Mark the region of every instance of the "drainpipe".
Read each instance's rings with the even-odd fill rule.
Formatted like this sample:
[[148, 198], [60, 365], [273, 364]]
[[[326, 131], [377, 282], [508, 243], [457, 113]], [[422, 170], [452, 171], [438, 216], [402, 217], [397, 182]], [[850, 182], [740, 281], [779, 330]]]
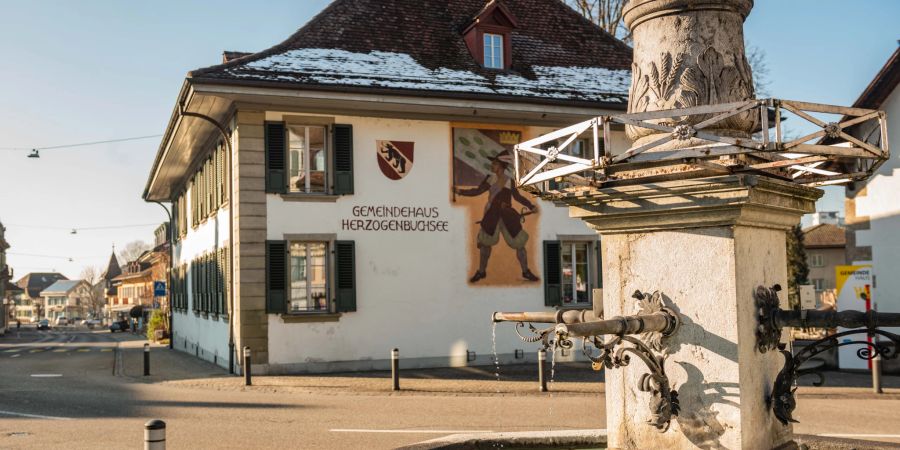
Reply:
[[235, 352], [234, 329], [234, 322], [236, 318], [234, 314], [234, 240], [233, 219], [234, 211], [233, 207], [234, 203], [232, 159], [233, 150], [231, 140], [231, 135], [226, 127], [211, 117], [198, 113], [186, 111], [183, 103], [179, 105], [179, 115], [186, 117], [195, 117], [206, 121], [215, 126], [222, 136], [227, 148], [226, 164], [228, 168], [227, 187], [229, 194], [228, 200], [229, 214], [229, 275], [231, 282], [228, 291], [229, 327], [229, 373], [234, 375], [234, 356]]
[[167, 299], [168, 309], [167, 313], [168, 323], [168, 327], [170, 334], [169, 348], [173, 350], [174, 336], [172, 304], [172, 276], [174, 264], [174, 232], [173, 215], [172, 211], [161, 202], [157, 201], [153, 201], [165, 210], [169, 220], [168, 223], [168, 230], [169, 234], [168, 239], [169, 251], [169, 255], [167, 267]]

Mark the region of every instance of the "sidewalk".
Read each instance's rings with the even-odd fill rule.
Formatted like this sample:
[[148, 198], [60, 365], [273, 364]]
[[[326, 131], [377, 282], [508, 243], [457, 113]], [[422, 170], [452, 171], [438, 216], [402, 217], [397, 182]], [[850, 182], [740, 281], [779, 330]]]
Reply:
[[[550, 371], [547, 367], [549, 393], [539, 392], [536, 364], [501, 365], [498, 379], [494, 366], [405, 370], [401, 370], [400, 392], [391, 391], [390, 371], [379, 371], [325, 374], [272, 376], [254, 376], [250, 387], [244, 386], [243, 376], [229, 376], [226, 370], [188, 354], [155, 344], [151, 345], [151, 376], [143, 377], [143, 340], [128, 340], [119, 343], [123, 359], [122, 375], [139, 382], [162, 383], [173, 386], [228, 391], [243, 391], [337, 395], [384, 395], [407, 396], [435, 395], [448, 396], [596, 396], [605, 393], [604, 371], [594, 372], [586, 363], [557, 363], [553, 383], [549, 382]], [[825, 386], [817, 387], [809, 385], [816, 377], [801, 378], [797, 396], [802, 397], [900, 399], [900, 376], [885, 375], [883, 379], [884, 395], [872, 394], [870, 375], [862, 373], [825, 372]]]

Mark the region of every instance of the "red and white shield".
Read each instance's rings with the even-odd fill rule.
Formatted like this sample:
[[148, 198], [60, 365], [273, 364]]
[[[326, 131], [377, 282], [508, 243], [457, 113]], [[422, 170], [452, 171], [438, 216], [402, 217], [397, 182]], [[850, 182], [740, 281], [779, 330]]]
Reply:
[[390, 180], [398, 180], [406, 176], [412, 168], [413, 164], [414, 146], [414, 142], [378, 140], [376, 151], [379, 168]]

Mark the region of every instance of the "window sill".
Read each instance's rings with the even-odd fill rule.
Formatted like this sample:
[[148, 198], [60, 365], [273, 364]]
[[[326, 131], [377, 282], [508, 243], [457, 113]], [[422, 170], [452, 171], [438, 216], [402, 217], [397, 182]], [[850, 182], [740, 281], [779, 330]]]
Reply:
[[588, 309], [588, 310], [592, 309], [592, 303], [568, 303], [570, 304], [565, 304], [558, 307], [559, 310], [581, 310]]
[[289, 193], [284, 194], [279, 194], [284, 201], [297, 202], [328, 202], [332, 203], [336, 202], [340, 195], [322, 194]]
[[340, 313], [297, 313], [295, 314], [281, 314], [280, 316], [283, 323], [300, 323], [323, 322], [337, 322], [342, 314]]

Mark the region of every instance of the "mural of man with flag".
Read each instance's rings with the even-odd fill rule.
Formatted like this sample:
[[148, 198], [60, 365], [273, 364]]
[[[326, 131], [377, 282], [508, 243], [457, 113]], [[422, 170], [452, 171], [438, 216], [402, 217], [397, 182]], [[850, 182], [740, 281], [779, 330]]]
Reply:
[[[468, 281], [475, 283], [487, 276], [486, 270], [494, 246], [498, 244], [501, 236], [509, 247], [515, 250], [517, 259], [520, 265], [523, 280], [538, 282], [539, 278], [529, 270], [526, 246], [529, 236], [522, 226], [526, 216], [536, 213], [538, 207], [515, 188], [514, 180], [507, 174], [513, 157], [508, 150], [504, 150], [491, 158], [491, 173], [486, 176], [477, 187], [469, 189], [455, 189], [457, 195], [473, 197], [488, 193], [482, 218], [479, 222], [480, 228], [476, 239], [479, 252], [479, 267]], [[514, 200], [525, 207], [518, 212], [513, 206]]]

